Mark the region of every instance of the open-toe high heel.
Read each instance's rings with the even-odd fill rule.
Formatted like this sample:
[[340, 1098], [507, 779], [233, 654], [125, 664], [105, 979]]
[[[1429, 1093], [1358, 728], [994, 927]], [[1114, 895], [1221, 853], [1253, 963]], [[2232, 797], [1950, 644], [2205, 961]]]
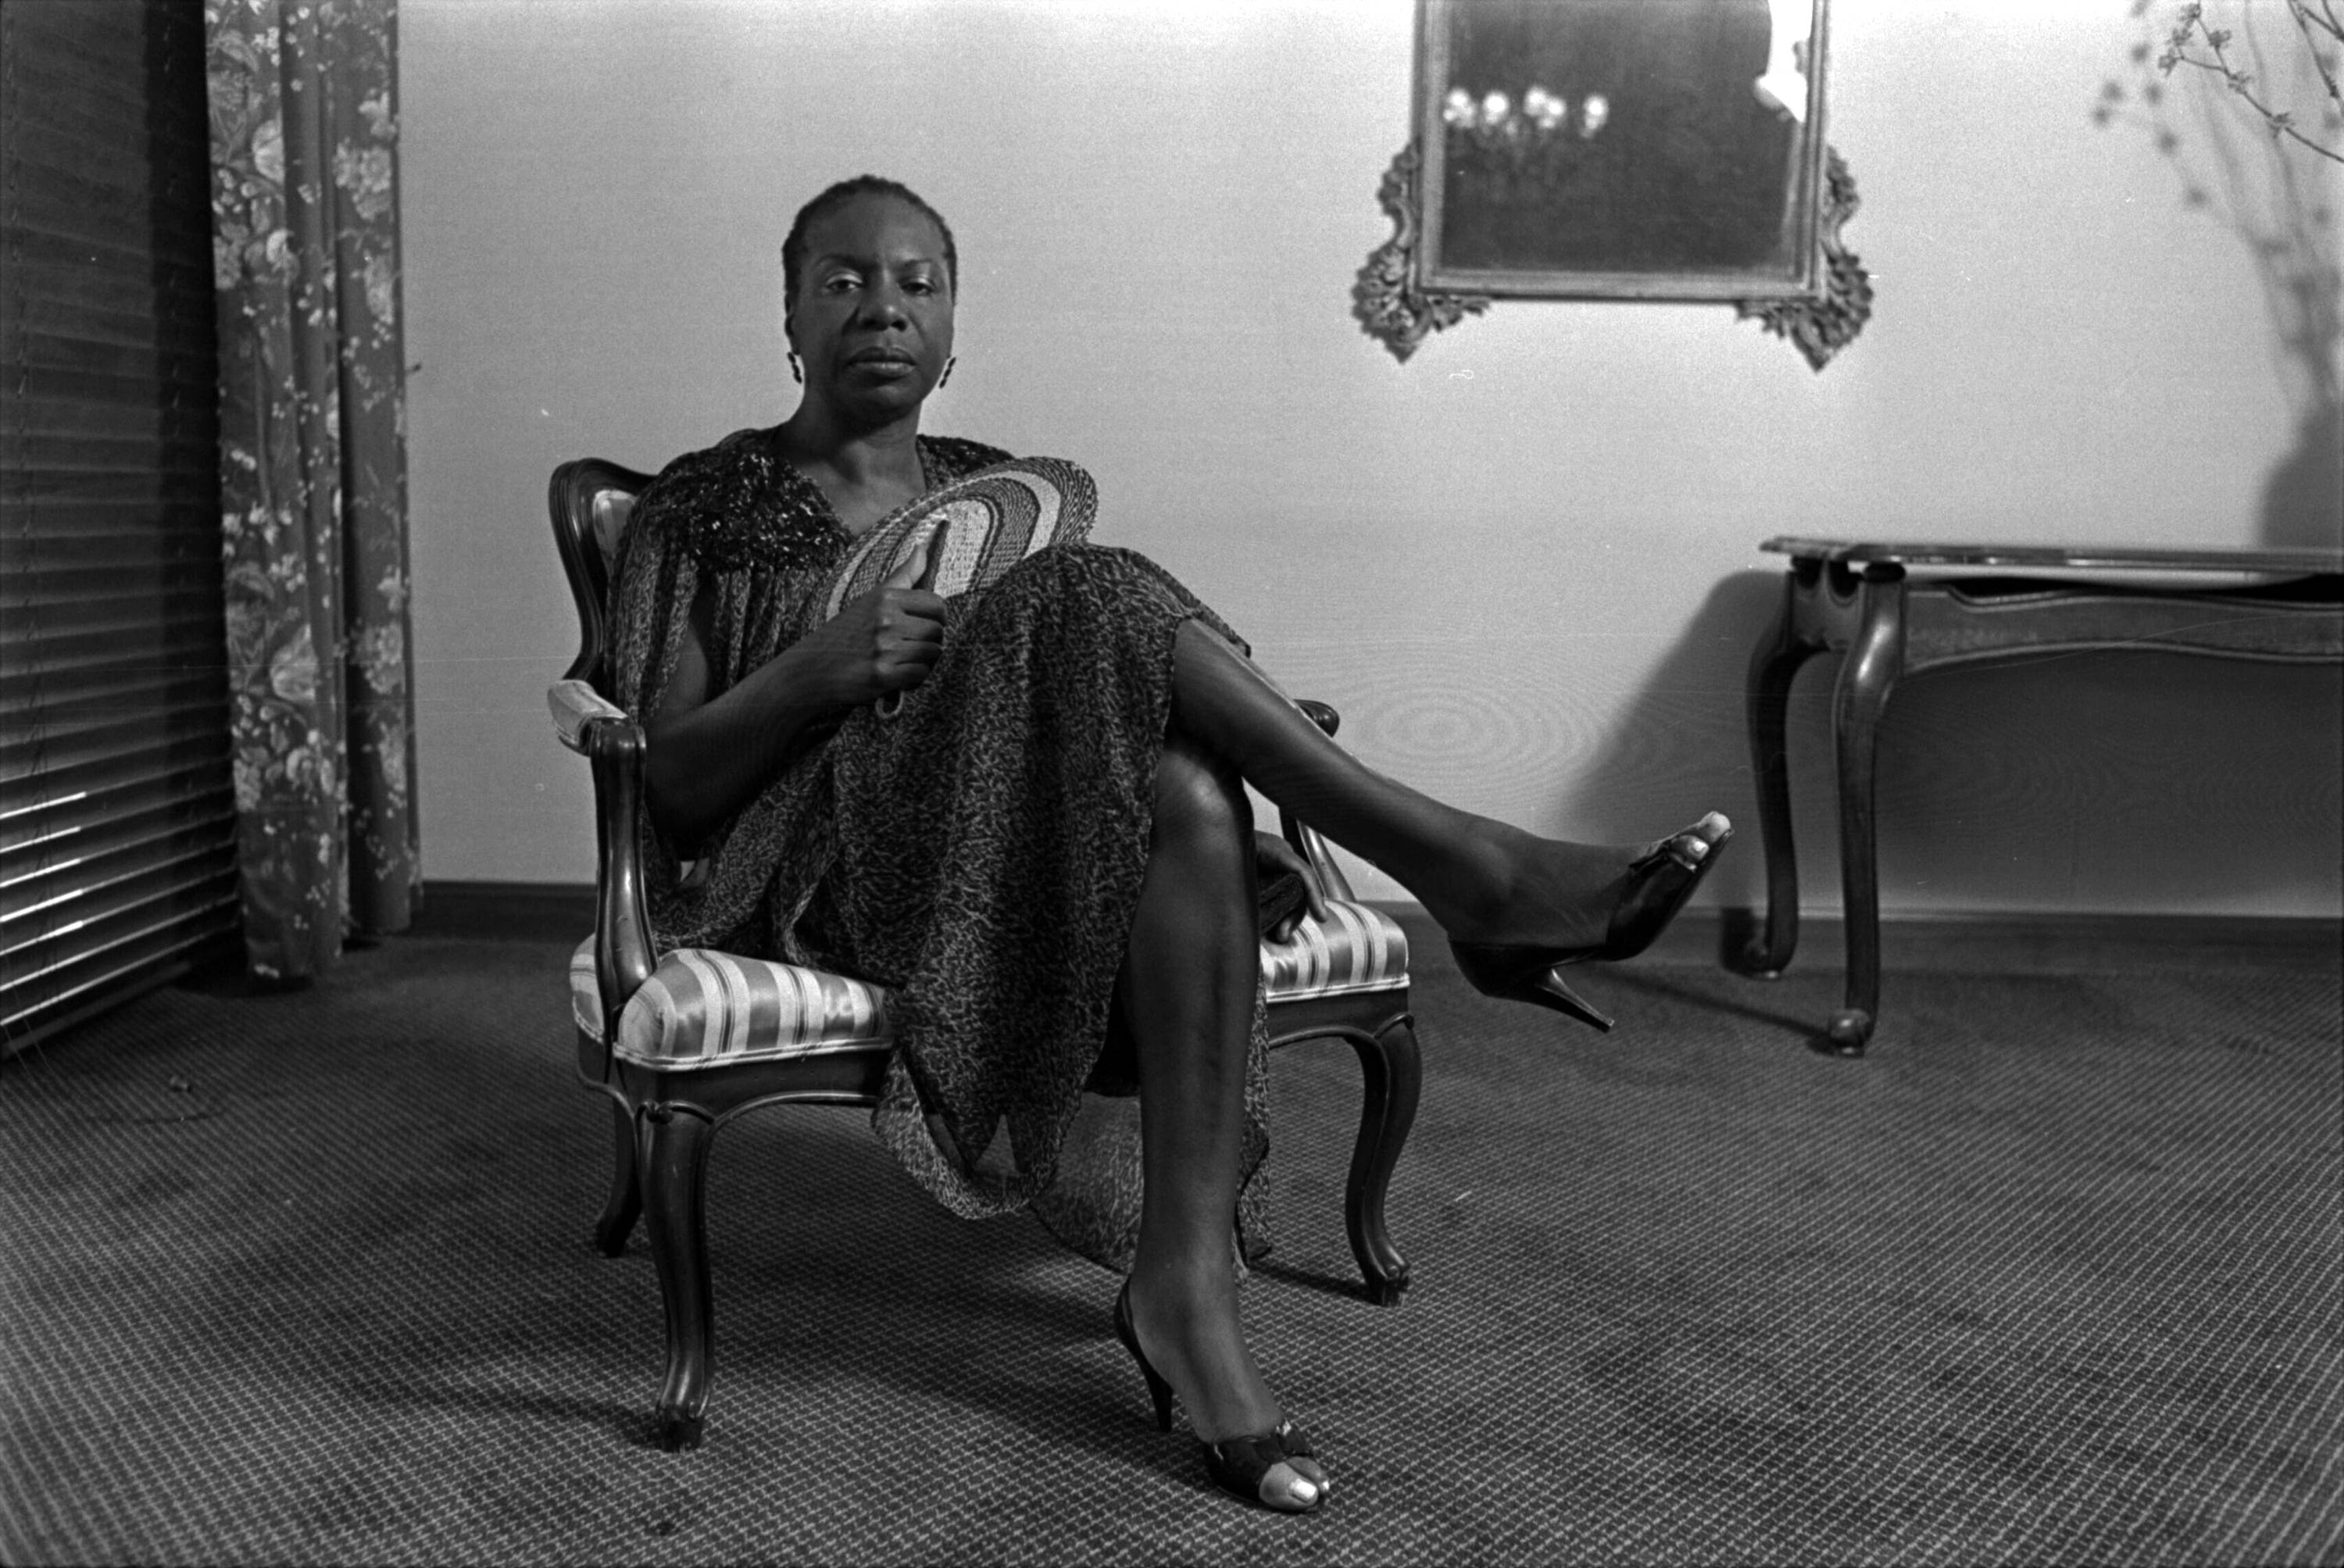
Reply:
[[1678, 914], [1733, 835], [1732, 825], [1722, 814], [1711, 813], [1698, 823], [1665, 839], [1632, 863], [1601, 944], [1573, 948], [1502, 944], [1450, 943], [1463, 978], [1482, 995], [1545, 1007], [1608, 1032], [1615, 1021], [1589, 1003], [1562, 979], [1560, 969], [1586, 962], [1615, 962], [1632, 957], [1648, 948]]
[[[1209, 1475], [1224, 1491], [1272, 1511], [1300, 1513], [1318, 1511], [1330, 1488], [1306, 1434], [1290, 1421], [1284, 1421], [1268, 1432], [1212, 1442], [1197, 1439]], [[1169, 1381], [1156, 1370], [1140, 1347], [1132, 1317], [1127, 1280], [1116, 1300], [1113, 1321], [1117, 1338], [1134, 1359], [1148, 1388], [1158, 1431], [1172, 1431], [1175, 1392]]]

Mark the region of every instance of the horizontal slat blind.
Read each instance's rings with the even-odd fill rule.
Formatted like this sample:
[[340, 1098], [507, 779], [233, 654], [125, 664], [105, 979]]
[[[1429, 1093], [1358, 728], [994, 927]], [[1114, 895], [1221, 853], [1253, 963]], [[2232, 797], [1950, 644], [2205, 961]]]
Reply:
[[0, 7], [0, 361], [7, 403], [0, 426], [0, 1046], [9, 1051], [198, 960], [232, 950], [237, 914], [217, 470], [217, 359], [210, 250], [208, 138], [200, 6], [173, 0], [9, 0]]

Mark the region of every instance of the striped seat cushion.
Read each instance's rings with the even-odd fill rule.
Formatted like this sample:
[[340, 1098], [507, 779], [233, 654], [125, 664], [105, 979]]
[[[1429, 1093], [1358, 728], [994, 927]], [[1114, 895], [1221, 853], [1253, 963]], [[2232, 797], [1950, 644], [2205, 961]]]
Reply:
[[1399, 989], [1409, 985], [1409, 947], [1404, 931], [1389, 916], [1363, 903], [1329, 899], [1329, 920], [1303, 919], [1286, 944], [1261, 943], [1260, 954], [1268, 997], [1271, 1002]]
[[[662, 1069], [724, 1066], [832, 1052], [885, 1049], [893, 1037], [885, 990], [876, 986], [824, 971], [702, 948], [682, 948], [667, 953], [621, 1011], [614, 1055], [641, 1066]], [[581, 1029], [598, 1040], [602, 1034], [591, 937], [573, 953], [571, 973], [573, 1015]]]
[[[893, 1037], [886, 991], [880, 986], [824, 971], [700, 948], [671, 950], [621, 1011], [614, 1055], [640, 1066], [668, 1070], [720, 1066], [841, 1051], [886, 1050]], [[1358, 903], [1330, 900], [1329, 920], [1305, 919], [1288, 942], [1259, 947], [1272, 1002], [1398, 989], [1408, 986], [1408, 944], [1400, 926], [1382, 912]], [[598, 1040], [602, 1031], [591, 937], [575, 950], [570, 970], [573, 1012], [579, 1028]]]

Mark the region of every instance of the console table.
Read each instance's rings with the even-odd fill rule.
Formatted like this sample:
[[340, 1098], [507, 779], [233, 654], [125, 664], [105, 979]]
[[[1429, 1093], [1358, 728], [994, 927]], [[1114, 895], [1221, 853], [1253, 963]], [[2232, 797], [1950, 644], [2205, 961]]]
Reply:
[[1879, 1017], [1880, 965], [1874, 784], [1876, 730], [1900, 677], [1949, 666], [2056, 652], [2146, 648], [2273, 663], [2344, 663], [2344, 551], [2231, 551], [1884, 543], [1775, 537], [1761, 549], [1790, 557], [1781, 613], [1755, 649], [1748, 674], [1747, 717], [1760, 807], [1768, 895], [1763, 926], [1737, 957], [1743, 972], [1772, 978], [1790, 963], [1797, 939], [1798, 892], [1785, 740], [1786, 703], [1794, 673], [1806, 659], [1826, 650], [1844, 654], [1833, 704], [1847, 970], [1844, 1004], [1827, 1024], [1828, 1044], [1841, 1055], [1861, 1055]]

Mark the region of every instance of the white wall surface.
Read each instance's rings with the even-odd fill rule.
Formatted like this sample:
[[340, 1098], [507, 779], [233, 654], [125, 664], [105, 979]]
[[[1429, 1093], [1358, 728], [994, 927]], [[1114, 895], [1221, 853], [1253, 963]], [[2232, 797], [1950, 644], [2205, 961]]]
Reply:
[[[1083, 462], [1103, 491], [1102, 538], [1157, 555], [1234, 622], [1290, 688], [1342, 708], [1346, 739], [1372, 764], [1467, 806], [1550, 833], [1628, 839], [1722, 806], [1753, 831], [1715, 880], [1718, 898], [1747, 901], [1760, 868], [1741, 725], [1741, 673], [1775, 594], [1769, 534], [2221, 545], [2257, 543], [2259, 490], [2294, 436], [2244, 250], [2180, 201], [2176, 179], [2139, 135], [2094, 130], [2087, 110], [2131, 38], [2124, 6], [1841, 0], [1834, 12], [1830, 125], [1864, 201], [1845, 237], [1876, 275], [1877, 314], [1824, 374], [1721, 308], [1510, 302], [1435, 339], [1400, 367], [1349, 319], [1352, 276], [1389, 231], [1373, 192], [1407, 133], [1412, 7], [1403, 0], [1161, 8], [1136, 4], [403, 0], [399, 39], [421, 807], [428, 876], [566, 882], [592, 876], [585, 770], [552, 742], [541, 698], [575, 640], [541, 497], [554, 464], [590, 452], [644, 468], [791, 407], [780, 333], [778, 247], [795, 207], [832, 179], [869, 170], [909, 182], [953, 220], [964, 261], [957, 369], [925, 427]], [[2099, 654], [2046, 668], [1923, 677], [1892, 708], [1881, 781], [1884, 902], [1891, 906], [2337, 913], [2339, 685], [2332, 673]], [[1817, 907], [1834, 903], [1822, 673], [1802, 683], [1793, 733], [1808, 880]]]

